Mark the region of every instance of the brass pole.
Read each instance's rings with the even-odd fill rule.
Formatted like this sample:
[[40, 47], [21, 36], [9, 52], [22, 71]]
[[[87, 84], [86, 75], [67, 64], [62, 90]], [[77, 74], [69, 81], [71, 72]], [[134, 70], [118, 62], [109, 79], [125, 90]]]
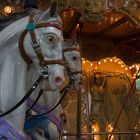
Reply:
[[81, 89], [79, 89], [77, 93], [77, 138], [80, 138], [81, 136]]

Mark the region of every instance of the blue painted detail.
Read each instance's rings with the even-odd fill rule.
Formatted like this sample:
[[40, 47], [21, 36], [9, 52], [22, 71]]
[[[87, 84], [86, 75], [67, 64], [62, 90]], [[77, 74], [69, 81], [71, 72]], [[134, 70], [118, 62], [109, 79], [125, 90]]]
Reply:
[[26, 120], [25, 123], [24, 128], [25, 130], [30, 129], [38, 125], [39, 124], [41, 124], [45, 119], [46, 121], [46, 117], [42, 116], [40, 117], [33, 117]]
[[35, 24], [33, 23], [29, 23], [26, 28], [27, 28], [28, 31], [31, 31], [35, 29]]
[[44, 130], [44, 134], [46, 135], [43, 135], [47, 138], [49, 138], [49, 135], [47, 131], [48, 131], [48, 126], [50, 122], [46, 116], [41, 116], [37, 117], [32, 117], [28, 119], [27, 118], [24, 125], [24, 129], [27, 134], [33, 137], [31, 138], [34, 140], [36, 140], [34, 134], [36, 133], [34, 132], [38, 132], [40, 129]]

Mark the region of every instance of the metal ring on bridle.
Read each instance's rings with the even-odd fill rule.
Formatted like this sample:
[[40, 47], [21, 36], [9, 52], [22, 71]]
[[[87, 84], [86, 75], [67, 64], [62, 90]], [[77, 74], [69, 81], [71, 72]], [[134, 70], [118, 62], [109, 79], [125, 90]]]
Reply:
[[50, 73], [49, 68], [48, 66], [42, 66], [38, 69], [40, 70], [38, 71], [41, 76], [43, 76], [43, 78], [48, 78]]

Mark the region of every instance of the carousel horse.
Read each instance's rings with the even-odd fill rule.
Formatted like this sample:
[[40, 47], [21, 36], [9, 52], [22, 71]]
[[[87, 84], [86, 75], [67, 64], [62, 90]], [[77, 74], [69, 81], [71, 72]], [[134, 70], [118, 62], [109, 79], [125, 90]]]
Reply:
[[[31, 89], [33, 91], [39, 83], [42, 89], [45, 88], [52, 90], [56, 89], [59, 86], [63, 83], [63, 78], [62, 53], [62, 47], [63, 39], [61, 25], [61, 21], [59, 17], [54, 9], [54, 3], [51, 8], [44, 12], [40, 15], [35, 16], [34, 18], [27, 16], [16, 21], [4, 28], [0, 33], [0, 113], [1, 111], [0, 118], [0, 136], [9, 140], [26, 140], [25, 136], [23, 128], [24, 128], [24, 124], [26, 112], [26, 103], [20, 101], [25, 100], [25, 95], [27, 88], [26, 82], [27, 78], [28, 71], [32, 65], [37, 69], [40, 77], [36, 82]], [[20, 102], [20, 106], [17, 108], [18, 104], [16, 104]], [[16, 109], [12, 110], [12, 108], [16, 107]]]
[[[40, 121], [35, 125], [29, 122], [35, 122], [36, 118], [31, 118], [30, 116], [29, 120], [28, 118], [25, 124], [25, 128], [29, 134], [36, 138], [41, 137], [45, 137], [51, 139], [58, 139], [61, 132], [63, 128], [62, 127], [62, 123], [60, 119], [62, 117], [66, 122], [66, 117], [62, 108], [62, 106], [61, 104], [57, 104], [59, 105], [51, 112], [50, 113], [43, 116], [44, 121], [42, 120], [42, 116], [40, 117], [42, 121]], [[80, 49], [78, 43], [72, 40], [66, 40], [68, 41], [64, 41], [63, 49], [64, 57], [66, 65], [65, 67], [66, 67], [68, 77], [70, 76], [74, 76], [75, 78], [75, 85], [76, 89], [79, 89], [81, 85], [81, 80], [82, 76], [81, 71], [81, 64]], [[39, 103], [36, 103], [32, 109], [34, 111], [39, 114], [42, 114], [50, 110], [59, 102], [60, 98], [60, 91], [58, 87], [57, 89], [52, 91], [46, 89], [45, 94], [43, 94], [39, 100]], [[28, 107], [31, 107], [33, 103], [34, 99], [36, 99], [36, 98], [38, 94], [39, 90], [40, 89], [36, 90], [32, 97], [33, 98], [29, 98], [27, 103]], [[40, 129], [41, 127], [44, 134], [39, 136], [39, 133], [37, 136], [36, 134]], [[27, 80], [33, 82], [36, 76], [37, 72], [34, 72], [34, 76], [31, 76], [32, 80]], [[48, 125], [53, 125], [52, 130], [50, 130], [48, 129]], [[30, 127], [27, 126], [30, 124]], [[33, 72], [30, 73], [33, 74]], [[46, 120], [45, 118], [46, 116]]]

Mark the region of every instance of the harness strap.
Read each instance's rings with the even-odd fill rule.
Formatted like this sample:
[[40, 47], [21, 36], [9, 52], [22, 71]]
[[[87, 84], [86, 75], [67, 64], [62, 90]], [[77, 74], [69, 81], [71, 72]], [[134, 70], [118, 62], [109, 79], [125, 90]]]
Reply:
[[7, 111], [1, 114], [0, 113], [0, 118], [3, 117], [12, 112], [15, 110], [26, 101], [26, 99], [30, 98], [29, 97], [33, 92], [39, 84], [41, 82], [42, 78], [42, 76], [40, 76], [36, 81], [31, 88], [21, 100], [14, 106]]
[[74, 74], [82, 74], [82, 70], [78, 70], [80, 71], [71, 71], [72, 76]]
[[[26, 112], [27, 113], [33, 108], [35, 104], [37, 104], [38, 101], [42, 95], [44, 91], [45, 90], [40, 89], [39, 93], [37, 97], [30, 107]], [[27, 101], [28, 103], [28, 98]], [[30, 100], [29, 101], [30, 103]]]
[[80, 52], [80, 48], [78, 47], [73, 48], [75, 47], [71, 48], [67, 48], [63, 49], [63, 52], [76, 51]]
[[[34, 50], [40, 62], [40, 65], [44, 65], [45, 63], [45, 61], [43, 55], [42, 56], [40, 45], [38, 44], [36, 36], [35, 31], [34, 29], [30, 30], [29, 31], [31, 37], [32, 43], [32, 47]], [[30, 16], [29, 20], [29, 24], [34, 24], [34, 20], [32, 16]]]
[[33, 63], [32, 62], [31, 60], [26, 53], [24, 49], [24, 45], [23, 47], [25, 37], [28, 31], [26, 28], [21, 34], [19, 40], [18, 44], [20, 53], [23, 59], [28, 65]]

